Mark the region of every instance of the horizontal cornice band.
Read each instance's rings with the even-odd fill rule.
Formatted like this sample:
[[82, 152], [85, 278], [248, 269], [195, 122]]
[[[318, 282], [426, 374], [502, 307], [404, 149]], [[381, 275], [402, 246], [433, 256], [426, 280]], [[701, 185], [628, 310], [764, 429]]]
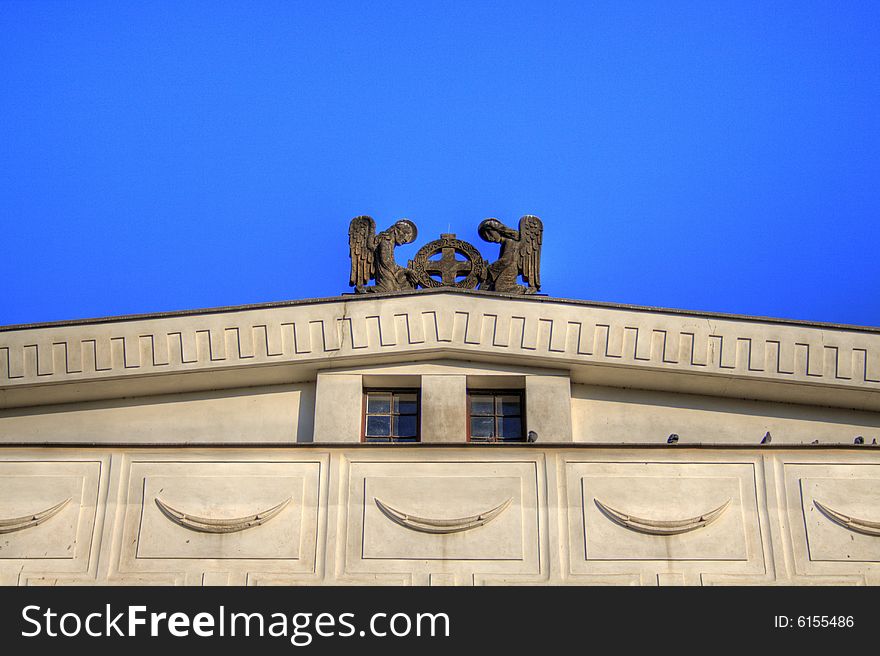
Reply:
[[438, 352], [491, 354], [533, 361], [535, 366], [565, 367], [569, 364], [598, 364], [859, 389], [880, 391], [880, 333], [851, 328], [716, 317], [571, 303], [542, 298], [533, 300], [448, 292], [304, 303], [199, 314], [173, 315], [111, 322], [56, 325], [0, 331], [0, 388], [279, 364], [316, 363], [350, 357]]

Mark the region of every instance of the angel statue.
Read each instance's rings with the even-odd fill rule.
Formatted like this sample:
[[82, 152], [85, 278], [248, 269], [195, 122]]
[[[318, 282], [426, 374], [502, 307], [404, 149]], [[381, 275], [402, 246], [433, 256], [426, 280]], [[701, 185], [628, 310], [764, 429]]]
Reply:
[[[488, 218], [481, 222], [478, 228], [479, 235], [484, 241], [500, 243], [500, 252], [497, 260], [486, 267], [485, 276], [480, 288], [486, 290], [519, 294], [532, 294], [540, 291], [540, 260], [543, 226], [542, 222], [537, 216], [527, 215], [520, 219], [518, 231], [503, 224], [495, 218]], [[527, 286], [518, 285], [517, 279], [520, 274]]]
[[[350, 285], [354, 286], [356, 293], [401, 291], [415, 288], [414, 271], [397, 264], [394, 258], [394, 250], [396, 246], [413, 242], [417, 236], [417, 229], [414, 223], [406, 219], [401, 219], [384, 231], [377, 234], [375, 221], [370, 216], [360, 216], [352, 219], [349, 229], [351, 266]], [[365, 286], [372, 278], [376, 283], [370, 287]]]

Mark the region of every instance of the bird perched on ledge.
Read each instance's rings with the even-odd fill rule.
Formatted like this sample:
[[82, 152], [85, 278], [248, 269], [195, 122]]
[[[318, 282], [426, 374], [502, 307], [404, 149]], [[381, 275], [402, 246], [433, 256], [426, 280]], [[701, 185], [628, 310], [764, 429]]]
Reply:
[[527, 440], [529, 443], [533, 443], [537, 441], [538, 437], [538, 434], [534, 431], [530, 430], [527, 435]]
[[769, 444], [771, 443], [772, 437], [769, 431], [767, 431], [762, 439], [760, 443], [763, 444]]
[[674, 444], [678, 443], [679, 439], [679, 435], [672, 432], [667, 439], [667, 444]]

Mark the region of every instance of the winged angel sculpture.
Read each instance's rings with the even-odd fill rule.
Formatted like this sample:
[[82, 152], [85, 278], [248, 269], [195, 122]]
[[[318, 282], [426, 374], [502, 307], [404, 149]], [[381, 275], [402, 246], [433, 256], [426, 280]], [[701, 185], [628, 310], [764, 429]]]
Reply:
[[[520, 219], [518, 231], [505, 225], [495, 218], [488, 218], [481, 222], [478, 228], [479, 235], [486, 241], [500, 243], [499, 259], [486, 268], [485, 277], [480, 289], [517, 294], [532, 294], [540, 291], [540, 258], [543, 228], [542, 222], [537, 216], [527, 215]], [[521, 275], [527, 286], [518, 285], [517, 278]]]
[[[417, 236], [417, 229], [414, 223], [406, 219], [399, 220], [389, 228], [377, 234], [375, 221], [370, 216], [358, 216], [351, 221], [349, 229], [351, 266], [350, 285], [354, 286], [357, 293], [402, 291], [415, 288], [414, 271], [397, 264], [394, 258], [394, 250], [396, 246], [413, 242]], [[371, 279], [376, 281], [373, 286], [366, 286]]]

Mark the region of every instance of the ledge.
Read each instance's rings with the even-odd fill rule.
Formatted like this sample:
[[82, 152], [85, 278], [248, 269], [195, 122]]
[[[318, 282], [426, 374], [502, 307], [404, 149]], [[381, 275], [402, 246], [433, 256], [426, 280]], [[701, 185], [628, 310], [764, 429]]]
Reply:
[[496, 450], [613, 450], [624, 451], [657, 450], [671, 453], [690, 450], [703, 451], [782, 451], [817, 452], [828, 451], [865, 452], [866, 457], [876, 457], [880, 452], [880, 445], [826, 444], [741, 444], [695, 443], [670, 445], [663, 443], [606, 443], [554, 442], [477, 444], [465, 442], [409, 443], [404, 444], [315, 442], [286, 444], [251, 442], [229, 443], [193, 443], [63, 442], [26, 443], [22, 442], [0, 442], [0, 451], [7, 449], [46, 449], [71, 450], [93, 449], [108, 450], [118, 449], [135, 450], [142, 449], [178, 451], [184, 449], [203, 451], [207, 449], [228, 450], [320, 450], [367, 450], [374, 449], [398, 451], [442, 449]]
[[553, 297], [544, 294], [522, 295], [488, 291], [451, 288], [427, 288], [411, 291], [363, 294], [345, 293], [338, 296], [206, 308], [54, 321], [50, 322], [0, 325], [0, 332], [70, 326], [75, 326], [176, 317], [182, 317], [319, 304], [358, 301], [438, 294], [460, 294], [479, 297], [498, 298], [529, 302], [546, 302], [588, 307], [607, 308], [633, 311], [764, 323], [768, 323], [875, 333], [880, 333], [880, 327], [759, 316], [639, 305]]
[[434, 289], [407, 293], [356, 295], [254, 306], [11, 327], [0, 332], [0, 408], [200, 389], [217, 389], [313, 380], [315, 372], [332, 368], [441, 358], [501, 363], [515, 367], [551, 369], [569, 373], [573, 382], [876, 410], [880, 408], [880, 332], [876, 329], [719, 315], [486, 292]]

